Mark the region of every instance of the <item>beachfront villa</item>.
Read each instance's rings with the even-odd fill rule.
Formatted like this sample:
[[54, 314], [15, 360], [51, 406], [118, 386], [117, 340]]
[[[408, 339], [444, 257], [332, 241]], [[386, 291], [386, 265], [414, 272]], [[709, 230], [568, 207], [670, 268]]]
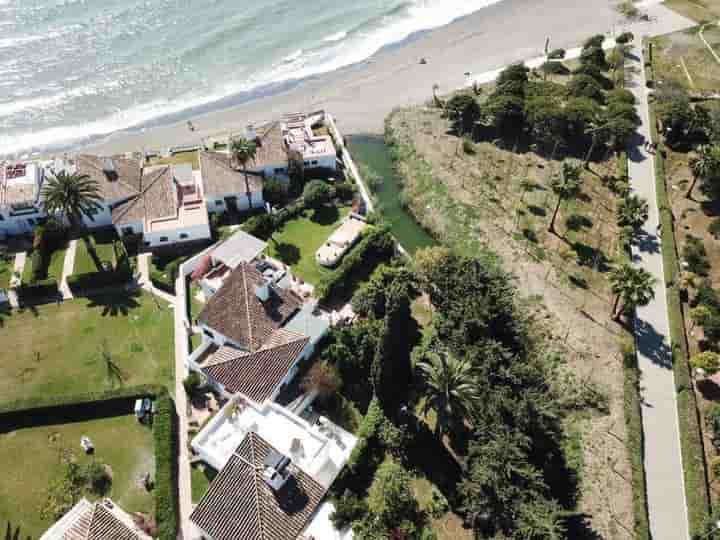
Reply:
[[347, 461], [357, 441], [355, 437], [323, 417], [311, 422], [279, 405], [268, 401], [258, 404], [237, 396], [229, 401], [191, 442], [191, 446], [201, 459], [218, 471], [208, 490], [190, 516], [191, 523], [197, 528], [195, 538], [208, 538], [214, 540], [254, 540], [260, 538], [271, 540], [319, 539], [326, 540], [351, 540], [352, 530], [337, 531], [328, 517], [335, 511], [331, 502], [324, 501], [325, 495]]
[[[325, 113], [321, 112], [310, 115], [295, 113], [286, 115], [278, 122], [274, 122], [257, 129], [251, 125], [246, 130], [244, 137], [255, 141], [257, 146], [255, 159], [247, 165], [247, 170], [267, 177], [288, 177], [291, 155], [302, 161], [304, 169], [320, 169], [332, 171], [337, 170], [337, 153], [332, 138], [327, 135], [317, 135], [312, 126], [322, 125], [325, 120]], [[235, 167], [240, 168], [240, 164], [234, 163]]]
[[132, 516], [125, 512], [111, 500], [106, 498], [93, 503], [83, 498], [41, 536], [39, 540], [151, 540], [151, 537], [138, 526]]
[[69, 172], [86, 175], [96, 182], [103, 200], [102, 207], [95, 212], [91, 219], [83, 218], [87, 227], [114, 226], [120, 237], [142, 236], [143, 245], [149, 249], [180, 243], [209, 240], [211, 235], [207, 212], [205, 207], [202, 182], [199, 173], [193, 170], [189, 164], [144, 166], [142, 156], [135, 154], [121, 156], [103, 157], [91, 155], [81, 155], [63, 162], [62, 167]]
[[364, 219], [357, 214], [351, 213], [345, 218], [340, 226], [336, 229], [322, 246], [317, 251], [315, 256], [317, 262], [321, 265], [328, 267], [335, 266], [357, 241], [367, 225]]
[[44, 174], [43, 168], [38, 163], [20, 163], [0, 162], [0, 239], [9, 236], [25, 234], [31, 232], [37, 224], [43, 220], [46, 216], [40, 200]]
[[204, 192], [204, 199], [209, 213], [219, 213], [227, 211], [235, 211], [240, 212], [264, 207], [263, 190], [263, 182], [262, 177], [254, 173], [244, 174], [233, 168], [230, 156], [226, 153], [200, 151], [199, 156], [200, 173]]

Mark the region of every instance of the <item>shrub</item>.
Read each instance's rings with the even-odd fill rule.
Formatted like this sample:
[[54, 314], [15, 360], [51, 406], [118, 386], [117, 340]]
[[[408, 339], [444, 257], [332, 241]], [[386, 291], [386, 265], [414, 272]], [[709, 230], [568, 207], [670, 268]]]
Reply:
[[83, 472], [83, 476], [86, 478], [90, 491], [96, 495], [101, 496], [107, 494], [110, 489], [112, 482], [112, 477], [107, 466], [96, 462], [89, 462]]
[[50, 279], [42, 279], [35, 281], [31, 284], [22, 284], [15, 289], [22, 302], [32, 300], [37, 300], [44, 299], [56, 296], [58, 292], [57, 282], [52, 278]]
[[542, 64], [541, 69], [544, 73], [548, 74], [557, 75], [566, 75], [570, 74], [570, 70], [561, 62], [557, 61], [547, 61]]
[[345, 201], [350, 201], [354, 198], [356, 191], [355, 186], [349, 182], [343, 182], [336, 184], [335, 189], [336, 195], [340, 200]]
[[338, 530], [342, 530], [367, 514], [368, 508], [365, 500], [352, 493], [350, 490], [346, 490], [342, 495], [334, 500], [335, 511], [330, 515], [330, 519], [334, 526]]
[[188, 396], [193, 396], [197, 394], [197, 393], [204, 384], [201, 375], [195, 371], [191, 371], [188, 375], [183, 381], [183, 384], [185, 391]]
[[356, 281], [371, 274], [375, 267], [382, 262], [390, 260], [395, 252], [395, 243], [393, 238], [385, 228], [375, 228], [365, 235], [358, 245], [345, 256], [339, 266], [332, 272], [323, 276], [316, 289], [316, 293], [321, 302], [331, 297], [348, 295]]
[[712, 220], [710, 224], [708, 225], [707, 229], [710, 234], [716, 239], [720, 239], [720, 218], [715, 218], [717, 219]]
[[707, 258], [707, 253], [704, 245], [701, 239], [687, 234], [682, 254], [684, 260], [687, 264], [688, 270], [694, 273], [702, 276], [706, 276], [710, 268], [710, 264]]
[[623, 32], [623, 33], [616, 37], [616, 43], [621, 44], [626, 44], [632, 42], [634, 39], [634, 35], [632, 32], [626, 31], [628, 32]]
[[693, 355], [690, 359], [690, 365], [695, 369], [701, 369], [708, 374], [713, 374], [720, 370], [720, 354], [710, 351], [706, 351]]
[[565, 58], [566, 54], [566, 50], [562, 48], [558, 48], [553, 50], [549, 52], [547, 56], [548, 60], [560, 60]]
[[283, 205], [287, 199], [287, 188], [285, 183], [276, 178], [269, 178], [264, 181], [263, 188], [263, 196], [264, 200], [272, 205]]
[[411, 476], [399, 463], [389, 460], [380, 465], [368, 493], [368, 507], [371, 513], [382, 521], [388, 529], [394, 528], [397, 524], [407, 520], [413, 521], [418, 511], [417, 504], [411, 488]]
[[46, 279], [46, 269], [45, 258], [43, 254], [40, 249], [36, 249], [31, 256], [31, 272], [30, 283], [33, 284], [40, 280]]
[[322, 361], [314, 364], [310, 369], [300, 384], [302, 390], [306, 392], [315, 391], [321, 400], [327, 399], [335, 395], [340, 389], [342, 385], [342, 381], [340, 375], [336, 366], [326, 361]]
[[608, 104], [611, 105], [614, 103], [623, 103], [634, 106], [636, 102], [634, 95], [629, 90], [620, 88], [618, 89], [614, 89], [607, 93], [607, 98]]
[[586, 74], [580, 73], [573, 77], [568, 84], [568, 89], [574, 97], [585, 97], [601, 103], [604, 99], [603, 90], [599, 83], [592, 77]]
[[263, 240], [269, 239], [275, 231], [276, 225], [272, 215], [265, 213], [250, 217], [243, 225], [242, 229], [247, 233]]
[[332, 191], [329, 185], [324, 181], [316, 179], [317, 180], [312, 180], [305, 185], [302, 196], [306, 206], [310, 208], [317, 208], [329, 202], [332, 196]]
[[720, 311], [720, 298], [717, 293], [712, 287], [712, 285], [709, 281], [705, 280], [700, 286], [692, 302], [693, 307], [700, 305], [706, 306], [713, 311]]
[[154, 492], [158, 538], [162, 540], [176, 540], [178, 527], [177, 486], [177, 430], [174, 406], [171, 398], [165, 393], [157, 399], [157, 411], [154, 418], [153, 430], [156, 458], [156, 480]]
[[462, 145], [464, 153], [470, 155], [474, 155], [476, 152], [475, 147], [471, 139], [465, 138], [464, 137]]

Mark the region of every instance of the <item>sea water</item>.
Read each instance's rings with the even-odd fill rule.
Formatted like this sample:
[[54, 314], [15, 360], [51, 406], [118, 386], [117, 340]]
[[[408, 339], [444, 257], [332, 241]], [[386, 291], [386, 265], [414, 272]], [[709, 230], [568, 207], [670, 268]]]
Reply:
[[16, 154], [85, 140], [124, 129], [182, 118], [182, 113], [223, 103], [228, 97], [268, 93], [293, 81], [361, 62], [386, 45], [401, 41], [416, 32], [440, 26], [500, 0], [355, 0], [351, 2], [321, 0], [0, 0], [0, 155]]

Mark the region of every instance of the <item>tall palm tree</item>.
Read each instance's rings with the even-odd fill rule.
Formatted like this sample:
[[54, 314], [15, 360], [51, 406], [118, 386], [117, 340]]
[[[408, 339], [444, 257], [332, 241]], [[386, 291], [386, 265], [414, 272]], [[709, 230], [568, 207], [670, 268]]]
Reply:
[[61, 171], [49, 177], [42, 191], [42, 197], [47, 214], [59, 214], [68, 221], [72, 230], [83, 229], [83, 217], [87, 217], [92, 221], [96, 211], [102, 208], [101, 202], [102, 198], [98, 183], [87, 175], [72, 174], [65, 171]]
[[633, 310], [639, 306], [647, 305], [655, 295], [653, 287], [655, 283], [655, 278], [648, 272], [641, 268], [636, 268], [626, 262], [610, 270], [609, 277], [612, 291], [616, 296], [613, 306], [611, 315], [614, 320], [619, 320], [622, 314]]
[[555, 223], [561, 203], [565, 200], [577, 198], [581, 194], [582, 180], [581, 173], [582, 169], [581, 165], [571, 160], [567, 160], [563, 162], [560, 176], [552, 179], [552, 189], [558, 197], [548, 230], [553, 233], [556, 233], [555, 228]]
[[247, 168], [247, 164], [255, 159], [257, 152], [257, 143], [253, 140], [242, 137], [233, 140], [231, 144], [231, 150], [243, 170], [245, 176], [246, 192], [250, 208], [252, 208], [252, 195], [249, 186]]
[[617, 208], [617, 223], [619, 227], [630, 227], [636, 231], [647, 221], [649, 208], [646, 200], [636, 195], [630, 195], [621, 200]]
[[436, 437], [440, 438], [454, 422], [462, 421], [474, 410], [479, 406], [481, 399], [474, 370], [469, 361], [458, 359], [446, 351], [431, 351], [426, 354], [424, 359], [417, 364], [424, 377], [426, 386], [426, 395], [423, 409], [424, 415], [432, 409], [438, 415], [435, 430]]
[[699, 178], [705, 180], [720, 174], [720, 147], [707, 145], [704, 144], [699, 147], [696, 155], [690, 159], [690, 167], [693, 175], [693, 179], [689, 188], [686, 194], [686, 198], [691, 199], [693, 190]]
[[93, 222], [95, 212], [102, 208], [99, 184], [87, 175], [74, 174], [61, 171], [50, 176], [46, 182], [42, 192], [42, 198], [45, 209], [48, 214], [58, 214], [69, 222], [70, 231], [81, 234], [91, 257], [98, 271], [103, 270], [102, 262], [96, 252], [94, 245], [87, 238], [85, 225], [83, 217], [87, 217]]

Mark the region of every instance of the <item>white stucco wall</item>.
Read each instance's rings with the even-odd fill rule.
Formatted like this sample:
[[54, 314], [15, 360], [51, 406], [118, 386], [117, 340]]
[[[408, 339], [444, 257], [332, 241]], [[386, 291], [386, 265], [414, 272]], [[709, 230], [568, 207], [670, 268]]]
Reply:
[[156, 232], [144, 232], [143, 237], [146, 246], [151, 247], [155, 247], [179, 243], [202, 240], [206, 240], [211, 238], [210, 226], [207, 224], [174, 229], [170, 229]]
[[[207, 208], [209, 213], [220, 213], [228, 210], [225, 198], [235, 197], [237, 200], [237, 204], [238, 210], [242, 212], [250, 209], [250, 202], [245, 192], [239, 193], [231, 193], [213, 197], [207, 196], [205, 198]], [[252, 208], [260, 208], [264, 206], [264, 201], [262, 191], [251, 192]]]

